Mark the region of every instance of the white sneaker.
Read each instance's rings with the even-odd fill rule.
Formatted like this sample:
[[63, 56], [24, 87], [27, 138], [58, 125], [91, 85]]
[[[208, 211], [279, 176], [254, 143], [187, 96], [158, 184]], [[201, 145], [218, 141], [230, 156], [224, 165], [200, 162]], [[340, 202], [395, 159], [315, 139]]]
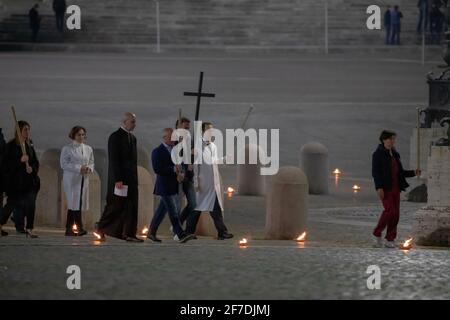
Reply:
[[171, 235], [174, 236], [175, 234], [173, 231], [173, 226], [170, 226], [169, 230], [170, 230]]
[[374, 245], [375, 247], [379, 247], [379, 248], [383, 247], [383, 242], [381, 236], [379, 237], [373, 236], [374, 241]]
[[178, 241], [179, 241], [179, 239], [178, 235], [174, 235], [173, 238], [173, 240]]
[[390, 248], [395, 248], [396, 246], [395, 242], [393, 241], [386, 241], [385, 243], [385, 247]]

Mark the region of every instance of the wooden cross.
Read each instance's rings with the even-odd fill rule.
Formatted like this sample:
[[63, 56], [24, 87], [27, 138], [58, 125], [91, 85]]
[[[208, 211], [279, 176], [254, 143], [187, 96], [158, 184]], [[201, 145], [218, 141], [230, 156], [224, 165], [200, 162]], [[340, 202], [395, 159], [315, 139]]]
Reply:
[[196, 111], [195, 116], [195, 121], [198, 121], [199, 119], [199, 113], [200, 109], [201, 97], [207, 97], [214, 98], [216, 94], [212, 93], [204, 93], [202, 92], [203, 80], [203, 72], [200, 72], [200, 76], [198, 90], [197, 92], [184, 92], [184, 96], [193, 96], [197, 97]]

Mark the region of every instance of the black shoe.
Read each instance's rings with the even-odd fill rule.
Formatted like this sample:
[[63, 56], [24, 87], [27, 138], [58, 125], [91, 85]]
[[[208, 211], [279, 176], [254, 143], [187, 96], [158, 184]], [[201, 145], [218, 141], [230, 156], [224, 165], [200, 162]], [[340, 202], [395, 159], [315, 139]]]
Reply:
[[225, 233], [223, 234], [218, 236], [218, 240], [221, 240], [230, 239], [234, 237], [234, 235], [229, 233]]
[[147, 236], [147, 239], [151, 240], [152, 242], [161, 243], [162, 241], [154, 235], [151, 235], [151, 234]]
[[26, 230], [25, 235], [26, 233], [26, 238], [30, 237], [30, 238], [34, 239], [32, 238], [38, 238], [38, 235], [32, 233], [32, 230]]
[[194, 239], [195, 235], [193, 234], [187, 234], [183, 235], [179, 240], [179, 243], [185, 243], [190, 240]]
[[0, 236], [8, 236], [9, 233], [3, 230], [1, 230], [1, 235]]
[[83, 229], [79, 231], [81, 232], [78, 233], [78, 236], [83, 236], [87, 234], [87, 231]]
[[143, 242], [143, 240], [136, 237], [126, 237], [125, 241], [126, 240], [128, 242], [132, 242], [139, 243]]

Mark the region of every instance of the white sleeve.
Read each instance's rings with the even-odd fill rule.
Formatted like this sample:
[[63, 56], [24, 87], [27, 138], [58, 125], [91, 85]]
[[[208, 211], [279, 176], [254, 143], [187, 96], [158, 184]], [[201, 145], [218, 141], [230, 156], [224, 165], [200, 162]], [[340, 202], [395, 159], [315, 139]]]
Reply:
[[60, 158], [60, 165], [62, 169], [62, 170], [67, 171], [78, 173], [80, 173], [81, 167], [81, 165], [74, 164], [71, 157], [69, 148], [67, 147], [63, 147]]
[[93, 150], [90, 146], [89, 148], [89, 157], [88, 166], [91, 170], [93, 172], [95, 168], [94, 161], [94, 155]]

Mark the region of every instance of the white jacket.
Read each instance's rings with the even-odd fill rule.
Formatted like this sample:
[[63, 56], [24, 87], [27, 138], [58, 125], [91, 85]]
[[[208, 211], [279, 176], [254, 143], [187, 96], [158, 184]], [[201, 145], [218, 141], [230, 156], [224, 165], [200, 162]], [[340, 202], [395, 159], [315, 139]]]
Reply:
[[[94, 159], [93, 150], [90, 146], [74, 142], [63, 147], [60, 158], [60, 164], [63, 171], [63, 185], [69, 211], [70, 210], [89, 210], [89, 175], [84, 175], [83, 190], [81, 190], [83, 176], [80, 172], [80, 170], [83, 165], [87, 166], [94, 172]], [[82, 193], [82, 208], [80, 208], [80, 197]]]

